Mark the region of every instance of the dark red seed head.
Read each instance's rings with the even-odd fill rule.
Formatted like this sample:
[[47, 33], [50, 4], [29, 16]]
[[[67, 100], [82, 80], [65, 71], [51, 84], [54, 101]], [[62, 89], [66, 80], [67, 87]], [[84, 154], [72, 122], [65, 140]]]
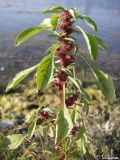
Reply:
[[64, 10], [66, 11], [62, 12], [60, 16], [63, 21], [70, 21], [70, 20], [72, 17], [70, 13], [68, 12], [70, 11]]
[[64, 71], [60, 70], [58, 70], [56, 74], [57, 78], [58, 78], [62, 81], [66, 81], [67, 77], [67, 75]]
[[69, 22], [64, 22], [60, 25], [60, 29], [64, 31], [65, 31], [71, 27], [71, 23]]
[[78, 96], [79, 95], [75, 94], [70, 96], [65, 100], [65, 103], [67, 107], [72, 106], [75, 102], [77, 100]]
[[66, 99], [65, 102], [66, 106], [68, 107], [73, 105], [74, 103], [75, 102], [70, 99]]
[[60, 62], [63, 67], [66, 67], [75, 61], [75, 57], [73, 56], [67, 55], [63, 60], [62, 58]]
[[49, 117], [49, 115], [47, 111], [42, 111], [38, 114], [44, 119], [48, 119]]
[[74, 125], [71, 131], [71, 134], [74, 135], [79, 131], [79, 126], [75, 125]]
[[65, 58], [66, 56], [66, 52], [60, 48], [57, 48], [56, 51], [56, 55], [61, 58]]
[[67, 44], [64, 46], [64, 50], [67, 52], [71, 51], [74, 47], [73, 44]]
[[74, 101], [77, 101], [78, 97], [78, 94], [74, 94], [72, 97]]
[[69, 61], [67, 62], [73, 63], [75, 61], [75, 57], [73, 56], [68, 56], [70, 55], [66, 56], [66, 61]]

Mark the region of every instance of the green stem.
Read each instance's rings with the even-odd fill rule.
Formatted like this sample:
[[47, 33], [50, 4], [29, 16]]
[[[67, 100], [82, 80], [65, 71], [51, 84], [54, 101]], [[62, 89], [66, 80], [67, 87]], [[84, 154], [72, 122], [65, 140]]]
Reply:
[[65, 83], [64, 82], [63, 87], [62, 100], [62, 104], [64, 107], [65, 103]]

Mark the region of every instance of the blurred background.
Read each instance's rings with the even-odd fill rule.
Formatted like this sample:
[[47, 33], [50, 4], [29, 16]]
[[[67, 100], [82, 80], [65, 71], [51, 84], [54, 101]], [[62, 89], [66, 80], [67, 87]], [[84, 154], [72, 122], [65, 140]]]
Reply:
[[98, 0], [58, 0], [60, 1], [52, 0], [19, 0], [0, 0], [0, 88], [4, 87], [13, 76], [17, 72], [34, 64], [40, 60], [44, 56], [45, 50], [53, 41], [47, 38], [40, 34], [31, 39], [24, 44], [19, 47], [15, 48], [14, 45], [14, 41], [18, 32], [27, 27], [37, 25], [40, 23], [43, 18], [48, 15], [41, 15], [41, 10], [50, 6], [61, 5], [71, 7], [76, 7], [78, 11], [89, 16], [95, 20], [98, 25], [98, 35], [108, 44], [109, 48], [109, 54], [101, 53], [98, 64], [103, 70], [108, 72], [113, 78], [115, 82], [116, 87], [119, 88], [120, 70], [120, 17], [119, 19], [120, 11], [120, 0]]

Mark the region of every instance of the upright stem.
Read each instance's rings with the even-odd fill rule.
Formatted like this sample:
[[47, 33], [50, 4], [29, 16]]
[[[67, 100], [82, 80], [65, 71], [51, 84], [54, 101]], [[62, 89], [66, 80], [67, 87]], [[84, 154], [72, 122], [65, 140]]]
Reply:
[[65, 83], [64, 82], [63, 87], [62, 100], [62, 104], [64, 107], [65, 103]]

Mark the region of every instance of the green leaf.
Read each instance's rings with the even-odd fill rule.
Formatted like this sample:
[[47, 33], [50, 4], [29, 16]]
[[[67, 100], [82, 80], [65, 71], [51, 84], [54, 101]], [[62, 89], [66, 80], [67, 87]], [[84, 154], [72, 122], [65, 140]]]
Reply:
[[87, 141], [87, 137], [86, 132], [84, 127], [81, 127], [76, 139], [76, 143], [78, 147], [78, 149], [83, 156], [86, 152]]
[[79, 17], [89, 26], [96, 31], [97, 31], [97, 26], [94, 20], [91, 19], [91, 18], [84, 15]]
[[58, 44], [52, 44], [46, 51], [46, 53], [51, 52], [49, 53], [54, 53], [56, 49], [58, 46]]
[[76, 80], [73, 78], [69, 76], [68, 77], [68, 78], [74, 85], [78, 90], [80, 92], [81, 96], [82, 94], [85, 95], [85, 94], [82, 89], [81, 87], [82, 83], [80, 80], [76, 79]]
[[64, 105], [63, 107], [62, 105], [58, 116], [56, 122], [56, 138], [55, 143], [58, 144], [61, 142], [67, 137], [71, 130], [73, 126], [72, 121], [70, 117], [69, 112], [66, 106]]
[[112, 79], [105, 73], [88, 62], [82, 54], [81, 56], [88, 66], [90, 67], [94, 74], [96, 79], [97, 79], [97, 81], [101, 90], [104, 95], [108, 100], [108, 101], [112, 103], [115, 99], [116, 98], [114, 85]]
[[86, 95], [81, 94], [81, 102], [83, 105], [83, 110], [87, 115], [89, 111], [89, 100], [88, 100]]
[[75, 20], [76, 19], [81, 19], [83, 22], [96, 31], [97, 31], [97, 26], [94, 20], [87, 16], [83, 15], [82, 15], [74, 9], [72, 7], [69, 11]]
[[10, 143], [8, 147], [9, 147], [9, 149], [13, 150], [19, 147], [23, 141], [26, 137], [26, 134], [12, 134], [14, 135], [10, 135], [6, 137], [10, 140]]
[[103, 93], [110, 103], [112, 103], [115, 99], [116, 98], [114, 86], [112, 79], [105, 73], [99, 69], [95, 67], [92, 65], [91, 66], [92, 70], [97, 80], [99, 85], [102, 92]]
[[52, 26], [52, 30], [56, 30], [58, 24], [59, 18], [59, 14], [58, 13], [54, 13], [52, 16], [51, 21]]
[[26, 69], [15, 75], [15, 77], [13, 79], [8, 85], [6, 89], [6, 93], [7, 92], [13, 88], [26, 78], [26, 77], [38, 67], [38, 65], [36, 65], [28, 69]]
[[47, 56], [43, 58], [38, 67], [37, 72], [36, 78], [38, 91], [43, 92], [46, 88], [49, 83], [51, 78], [52, 78], [53, 74], [54, 62], [53, 58], [54, 60], [53, 56], [54, 58], [53, 54], [51, 54], [47, 55]]
[[33, 123], [31, 122], [36, 118], [37, 112], [38, 111], [33, 111], [30, 116], [29, 121], [29, 123]]
[[108, 47], [101, 38], [100, 38], [96, 36], [95, 36], [97, 40], [98, 46], [101, 47], [101, 48], [106, 50], [107, 51], [108, 51]]
[[69, 76], [68, 77], [68, 78], [74, 85], [81, 93], [80, 87], [76, 80], [73, 78]]
[[54, 7], [50, 7], [42, 11], [42, 13], [61, 13], [59, 12], [66, 10], [62, 7], [60, 6], [56, 6]]
[[31, 123], [28, 129], [28, 137], [31, 139], [35, 131], [36, 127], [36, 121], [38, 120], [34, 119]]
[[31, 37], [42, 31], [46, 29], [47, 28], [45, 28], [42, 26], [33, 26], [35, 27], [31, 27], [26, 29], [21, 32], [20, 33], [17, 37], [16, 41], [15, 42], [15, 46], [18, 46], [29, 39]]
[[77, 124], [77, 119], [76, 121], [77, 117], [77, 113], [76, 108], [74, 108], [71, 114], [71, 119], [73, 124]]
[[82, 33], [85, 39], [87, 46], [89, 52], [92, 59], [92, 60], [96, 61], [94, 60], [97, 60], [98, 54], [98, 44], [96, 39], [95, 36], [89, 33], [86, 33], [81, 27], [77, 26], [76, 26]]
[[26, 29], [21, 32], [20, 33], [17, 37], [16, 41], [15, 42], [15, 46], [18, 46], [29, 39], [30, 38], [38, 33], [39, 33], [45, 30], [51, 30], [52, 29], [51, 18], [45, 18], [40, 24], [39, 26], [34, 26]]

